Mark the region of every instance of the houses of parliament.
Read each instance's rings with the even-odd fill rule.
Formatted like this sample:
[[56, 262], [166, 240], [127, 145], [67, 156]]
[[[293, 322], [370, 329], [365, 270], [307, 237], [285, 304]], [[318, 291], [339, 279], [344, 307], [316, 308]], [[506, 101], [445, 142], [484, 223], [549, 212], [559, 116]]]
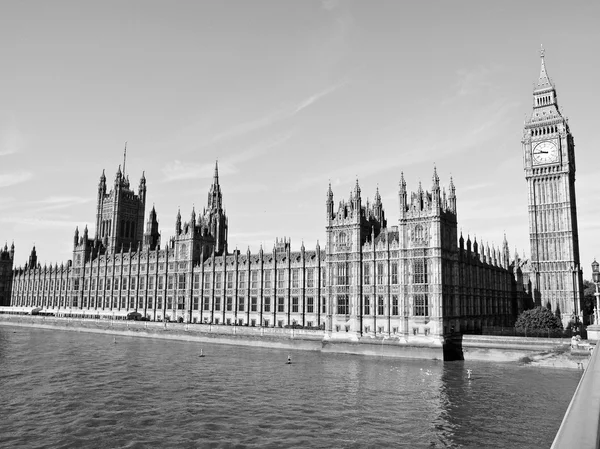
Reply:
[[408, 342], [440, 342], [454, 332], [478, 332], [494, 326], [512, 326], [519, 312], [537, 303], [560, 313], [565, 324], [581, 311], [582, 281], [579, 257], [575, 192], [575, 144], [566, 120], [559, 111], [555, 87], [548, 77], [542, 52], [539, 78], [533, 93], [533, 111], [523, 130], [522, 146], [528, 191], [531, 258], [522, 261], [516, 253], [511, 257], [506, 235], [500, 248], [492, 248], [458, 232], [457, 193], [452, 178], [444, 189], [434, 167], [429, 184], [409, 191], [402, 173], [399, 180], [399, 215], [389, 224], [378, 190], [371, 201], [365, 198], [357, 180], [347, 199], [336, 200], [330, 184], [324, 202], [325, 245], [293, 250], [288, 239], [276, 239], [271, 250], [261, 248], [257, 253], [233, 251], [228, 246], [228, 224], [217, 164], [204, 211], [197, 213], [193, 209], [184, 219], [178, 211], [172, 236], [163, 243], [154, 206], [146, 218], [147, 186], [143, 173], [135, 190], [120, 166], [111, 182], [102, 172], [96, 193], [97, 203], [94, 232], [74, 230], [72, 260], [53, 266], [39, 264], [34, 247], [25, 266], [14, 267], [15, 245], [0, 250], [0, 305], [26, 309], [34, 308], [60, 316], [119, 318], [135, 312], [146, 319], [179, 321], [201, 324], [270, 327], [299, 327], [324, 330], [333, 338], [376, 336], [395, 337]]

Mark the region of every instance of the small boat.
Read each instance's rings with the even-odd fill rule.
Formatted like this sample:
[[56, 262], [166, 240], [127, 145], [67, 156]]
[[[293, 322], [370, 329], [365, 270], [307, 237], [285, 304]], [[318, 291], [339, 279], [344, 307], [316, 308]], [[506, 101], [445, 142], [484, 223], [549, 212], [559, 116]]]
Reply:
[[205, 354], [204, 356], [203, 352], [201, 348], [200, 353], [198, 357], [205, 357]]
[[292, 364], [291, 356], [288, 356], [288, 358], [286, 364]]

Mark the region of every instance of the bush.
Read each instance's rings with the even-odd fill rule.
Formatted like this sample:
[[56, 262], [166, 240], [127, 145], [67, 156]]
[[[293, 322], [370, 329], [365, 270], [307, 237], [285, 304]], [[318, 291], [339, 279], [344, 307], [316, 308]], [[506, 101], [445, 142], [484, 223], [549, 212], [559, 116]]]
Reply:
[[537, 307], [537, 308], [525, 311], [519, 316], [515, 324], [515, 328], [520, 329], [532, 330], [545, 329], [563, 329], [562, 322], [549, 310], [547, 308]]

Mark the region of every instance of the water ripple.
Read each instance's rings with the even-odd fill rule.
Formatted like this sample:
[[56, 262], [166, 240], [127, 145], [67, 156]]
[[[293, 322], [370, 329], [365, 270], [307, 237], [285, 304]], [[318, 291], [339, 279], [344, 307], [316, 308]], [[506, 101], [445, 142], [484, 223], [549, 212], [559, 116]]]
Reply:
[[[465, 364], [360, 357], [320, 353], [202, 344], [205, 357], [198, 357], [200, 345], [196, 343], [119, 337], [116, 345], [112, 336], [1, 326], [0, 331], [0, 382], [3, 387], [0, 397], [0, 447], [113, 448], [183, 447], [232, 448], [328, 447], [345, 448], [384, 447], [437, 448], [504, 447], [536, 448], [550, 446], [581, 373], [486, 363], [469, 363], [475, 374], [473, 382], [465, 379]], [[291, 352], [294, 365], [283, 363]]]

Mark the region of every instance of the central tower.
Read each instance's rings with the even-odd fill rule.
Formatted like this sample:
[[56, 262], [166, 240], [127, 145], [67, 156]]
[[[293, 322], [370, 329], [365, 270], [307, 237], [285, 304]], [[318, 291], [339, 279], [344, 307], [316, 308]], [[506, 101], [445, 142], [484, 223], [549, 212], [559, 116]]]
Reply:
[[531, 117], [525, 124], [522, 143], [524, 155], [524, 167], [528, 188], [529, 227], [534, 295], [534, 300], [537, 305], [546, 306], [550, 305], [553, 311], [559, 310], [564, 324], [568, 323], [572, 315], [579, 315], [581, 308], [582, 286], [582, 274], [580, 266], [575, 189], [575, 163], [574, 142], [567, 120], [560, 114], [555, 86], [548, 77], [545, 65], [544, 51], [542, 48], [540, 76], [533, 92], [533, 111]]

